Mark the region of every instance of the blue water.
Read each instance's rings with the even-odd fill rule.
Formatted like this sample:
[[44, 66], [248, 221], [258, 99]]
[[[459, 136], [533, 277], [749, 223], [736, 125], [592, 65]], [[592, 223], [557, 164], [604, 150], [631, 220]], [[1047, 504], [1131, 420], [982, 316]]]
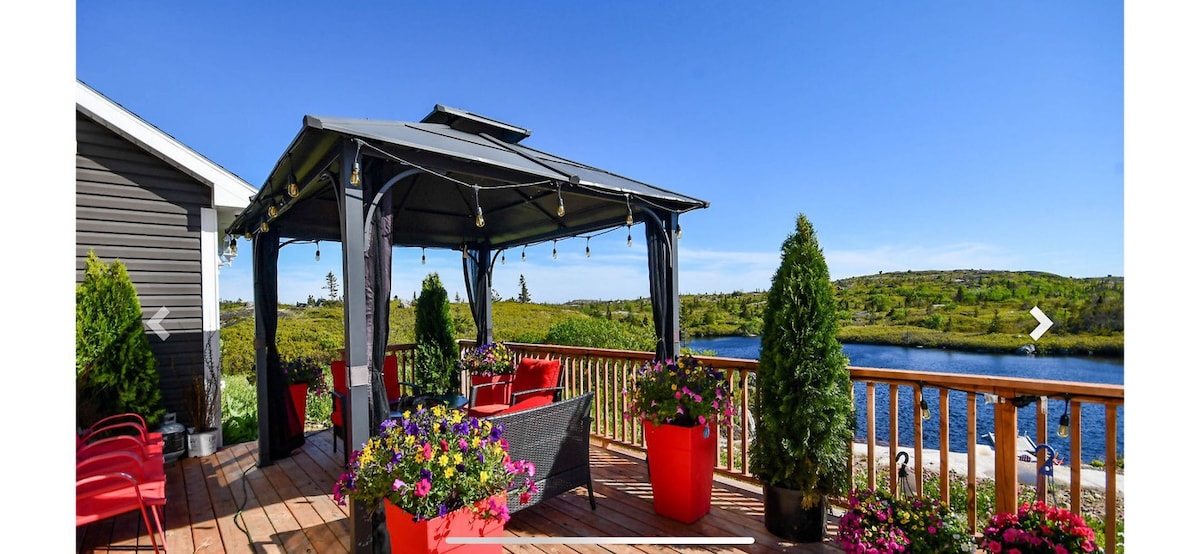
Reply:
[[[874, 345], [847, 344], [842, 347], [853, 366], [1085, 382], [1123, 385], [1124, 368], [1122, 359], [1087, 357], [1040, 357], [1011, 354], [988, 354], [959, 352], [937, 349]], [[1081, 415], [1081, 454], [1083, 463], [1104, 458], [1105, 442], [1104, 406], [1084, 403]], [[760, 337], [718, 337], [690, 339], [683, 346], [697, 350], [711, 350], [721, 357], [758, 359], [761, 348]], [[960, 452], [966, 451], [966, 392], [950, 391], [950, 450]], [[911, 388], [900, 386], [898, 398], [898, 435], [901, 445], [911, 446], [913, 442]], [[937, 449], [940, 443], [938, 390], [927, 387], [922, 391], [934, 417], [923, 426], [923, 447]], [[1066, 404], [1060, 399], [1049, 399], [1048, 404], [1049, 444], [1064, 458], [1070, 458], [1068, 439], [1056, 436], [1057, 424]], [[890, 436], [888, 386], [876, 385], [876, 437], [883, 440]], [[1018, 431], [1036, 440], [1036, 404], [1018, 409]], [[977, 401], [977, 430], [981, 435], [994, 430], [993, 407], [980, 397]], [[855, 383], [855, 397], [858, 411], [857, 438], [865, 440], [865, 384]], [[1122, 406], [1117, 409], [1117, 452], [1123, 457], [1124, 419]]]

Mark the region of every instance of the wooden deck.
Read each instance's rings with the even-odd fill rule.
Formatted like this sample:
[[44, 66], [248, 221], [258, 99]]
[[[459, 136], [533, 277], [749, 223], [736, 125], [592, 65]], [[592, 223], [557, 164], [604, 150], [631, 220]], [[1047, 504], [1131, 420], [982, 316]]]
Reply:
[[[331, 496], [332, 484], [341, 471], [341, 443], [336, 456], [332, 451], [330, 430], [311, 432], [299, 453], [265, 468], [257, 468], [257, 442], [231, 445], [206, 458], [186, 458], [167, 466], [168, 500], [166, 511], [167, 552], [175, 553], [348, 553], [350, 544], [347, 508], [337, 506]], [[779, 541], [763, 527], [761, 492], [721, 479], [714, 485], [712, 512], [689, 526], [655, 514], [644, 461], [635, 454], [592, 446], [592, 475], [598, 510], [591, 512], [583, 487], [515, 513], [505, 530], [512, 537], [648, 537], [753, 537], [754, 544], [742, 546], [567, 545], [557, 544], [506, 546], [506, 552], [588, 553], [757, 552], [833, 553], [842, 551], [831, 542], [837, 521], [831, 515], [828, 539], [822, 544], [796, 545]], [[100, 553], [152, 552], [151, 542], [139, 515], [127, 515], [77, 528], [77, 552]]]

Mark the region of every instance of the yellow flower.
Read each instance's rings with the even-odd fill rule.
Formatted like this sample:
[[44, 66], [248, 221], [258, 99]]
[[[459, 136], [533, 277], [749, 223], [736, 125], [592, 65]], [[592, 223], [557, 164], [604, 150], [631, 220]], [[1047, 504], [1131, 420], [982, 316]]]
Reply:
[[463, 461], [463, 457], [462, 453], [458, 452], [456, 452], [453, 457], [454, 463], [457, 464], [461, 464]]
[[481, 438], [478, 436], [476, 436], [472, 438], [471, 445], [474, 449], [479, 447], [481, 443]]
[[406, 435], [404, 441], [405, 445], [411, 447], [411, 446], [415, 445], [416, 439], [415, 435]]
[[445, 477], [450, 478], [454, 476], [455, 472], [455, 467], [451, 466], [446, 468], [444, 472]]
[[438, 462], [442, 467], [449, 465], [449, 457], [446, 453], [442, 453], [438, 458]]
[[480, 482], [485, 482], [489, 479], [489, 474], [486, 470], [482, 470], [479, 477]]

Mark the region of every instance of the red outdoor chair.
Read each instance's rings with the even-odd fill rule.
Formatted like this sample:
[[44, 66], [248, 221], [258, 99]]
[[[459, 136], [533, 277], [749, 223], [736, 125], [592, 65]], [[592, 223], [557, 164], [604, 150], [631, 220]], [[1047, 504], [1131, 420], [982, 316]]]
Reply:
[[[468, 416], [481, 418], [543, 406], [561, 399], [562, 393], [565, 389], [562, 385], [563, 374], [560, 360], [542, 359], [526, 357], [519, 361], [511, 381], [500, 381], [472, 386], [468, 407]], [[507, 403], [477, 405], [476, 401], [479, 391], [485, 388], [505, 385], [511, 384], [512, 393]]]
[[[345, 436], [343, 407], [348, 390], [345, 372], [345, 362], [341, 360], [336, 360], [331, 363], [333, 389], [331, 393], [333, 400], [332, 410], [330, 416], [334, 434], [333, 451], [336, 453], [337, 439], [341, 438], [345, 447]], [[389, 403], [389, 407], [394, 407], [404, 402], [408, 397], [403, 394], [403, 387], [407, 387], [413, 391], [413, 396], [418, 395], [420, 391], [416, 384], [400, 381], [397, 356], [392, 353], [385, 358], [383, 373], [385, 390]]]
[[77, 494], [76, 499], [77, 527], [136, 510], [140, 512], [149, 534], [155, 553], [159, 552], [160, 540], [165, 550], [165, 532], [163, 526], [163, 513], [166, 502], [166, 482], [161, 459], [157, 461], [145, 458], [133, 450], [117, 450], [85, 457], [77, 462]]

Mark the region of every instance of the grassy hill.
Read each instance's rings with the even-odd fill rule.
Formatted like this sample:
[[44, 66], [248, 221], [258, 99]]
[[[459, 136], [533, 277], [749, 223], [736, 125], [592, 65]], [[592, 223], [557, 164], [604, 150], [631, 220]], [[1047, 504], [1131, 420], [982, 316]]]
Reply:
[[[1035, 344], [1039, 353], [1123, 356], [1123, 277], [1076, 279], [1038, 272], [955, 270], [883, 273], [834, 281], [842, 327], [838, 338], [844, 342], [926, 346], [973, 351], [1011, 352], [1027, 344]], [[581, 333], [624, 335], [610, 339], [642, 343], [650, 336], [651, 307], [647, 298], [613, 301], [579, 300], [561, 306], [504, 301], [494, 303], [494, 338], [503, 341], [597, 345], [580, 342]], [[679, 309], [684, 336], [758, 335], [761, 331], [765, 291], [683, 295]], [[343, 344], [342, 309], [339, 303], [313, 306], [281, 306], [278, 341], [282, 357], [310, 355], [326, 361]], [[253, 311], [244, 303], [226, 302], [222, 304], [222, 360], [227, 372], [248, 372], [253, 364]], [[413, 341], [413, 310], [394, 300], [392, 307], [390, 342], [400, 343]], [[475, 328], [466, 303], [453, 303], [451, 307], [458, 338], [474, 338]], [[1035, 304], [1056, 323], [1036, 344], [1028, 335], [1038, 324], [1028, 312]], [[562, 324], [575, 319], [575, 325]]]

